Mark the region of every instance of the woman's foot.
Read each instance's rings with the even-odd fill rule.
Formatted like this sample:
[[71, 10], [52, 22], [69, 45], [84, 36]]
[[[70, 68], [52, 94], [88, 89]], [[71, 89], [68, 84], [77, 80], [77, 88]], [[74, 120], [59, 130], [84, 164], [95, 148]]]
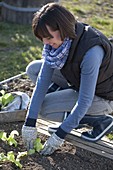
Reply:
[[94, 123], [93, 129], [91, 131], [85, 132], [82, 133], [81, 137], [86, 140], [93, 142], [97, 141], [103, 137], [105, 135], [109, 133], [113, 130], [113, 117], [109, 115], [107, 115], [105, 116], [99, 120], [99, 117], [96, 123]]

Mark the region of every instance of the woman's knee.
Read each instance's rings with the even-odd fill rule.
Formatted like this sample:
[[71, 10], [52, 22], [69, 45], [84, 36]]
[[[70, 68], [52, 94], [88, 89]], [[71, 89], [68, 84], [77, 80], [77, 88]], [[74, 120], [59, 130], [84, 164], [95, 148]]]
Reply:
[[58, 122], [62, 122], [63, 121], [65, 112], [54, 112], [48, 113], [46, 112], [42, 113], [42, 111], [39, 115], [39, 118], [42, 119], [52, 121]]
[[42, 60], [36, 60], [31, 62], [30, 62], [26, 68], [26, 72], [30, 79], [35, 83], [39, 72], [42, 64]]
[[39, 72], [42, 62], [41, 62], [37, 60], [30, 62], [26, 68], [26, 72], [29, 76], [29, 74], [34, 74]]

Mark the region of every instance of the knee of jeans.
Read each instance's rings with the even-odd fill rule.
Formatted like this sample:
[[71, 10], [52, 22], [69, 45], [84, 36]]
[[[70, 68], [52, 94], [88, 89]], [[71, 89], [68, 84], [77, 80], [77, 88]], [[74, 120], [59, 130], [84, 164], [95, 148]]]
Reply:
[[29, 74], [30, 76], [29, 68], [29, 64], [26, 68], [26, 73], [30, 78]]
[[31, 64], [29, 64], [26, 68], [26, 73], [31, 80], [35, 85], [36, 82], [36, 78], [34, 78], [34, 73], [33, 75]]
[[42, 119], [46, 119], [46, 115], [47, 116], [45, 112], [39, 112], [38, 117], [38, 118]]
[[35, 60], [31, 62], [30, 62], [26, 68], [26, 72], [29, 76], [29, 74], [34, 74], [34, 75], [39, 73], [43, 60]]
[[32, 81], [35, 85], [37, 78], [37, 77], [40, 70], [41, 65], [41, 61], [39, 61], [35, 60], [37, 61], [32, 61], [26, 68], [26, 72], [28, 76]]
[[32, 73], [32, 61], [31, 64], [30, 62], [26, 68], [26, 72], [28, 76]]
[[50, 120], [48, 121], [62, 122], [64, 119], [64, 112], [63, 114], [59, 113], [55, 112], [57, 113], [52, 112], [54, 113], [48, 113], [50, 114], [44, 113], [40, 113], [38, 116], [39, 119], [42, 119], [47, 121]]
[[48, 115], [51, 115], [51, 111], [49, 112], [48, 112], [46, 107], [43, 107], [40, 111], [38, 115], [40, 119], [41, 118], [44, 119], [48, 119]]

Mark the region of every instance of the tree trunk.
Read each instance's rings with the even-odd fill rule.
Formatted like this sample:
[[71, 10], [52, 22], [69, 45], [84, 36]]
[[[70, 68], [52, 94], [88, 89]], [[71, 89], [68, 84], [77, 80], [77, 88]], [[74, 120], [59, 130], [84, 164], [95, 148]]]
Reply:
[[34, 13], [38, 10], [44, 5], [47, 3], [52, 2], [58, 2], [58, 0], [18, 0], [20, 1], [12, 0], [4, 0], [3, 2], [2, 9], [1, 13], [2, 19], [3, 20], [14, 23], [21, 24], [31, 24], [33, 16]]

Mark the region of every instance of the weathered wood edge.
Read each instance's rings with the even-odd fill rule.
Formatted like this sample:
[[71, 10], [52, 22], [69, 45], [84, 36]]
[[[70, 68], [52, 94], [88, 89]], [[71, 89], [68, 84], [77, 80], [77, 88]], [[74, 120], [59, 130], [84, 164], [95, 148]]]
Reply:
[[[74, 130], [71, 133], [66, 136], [66, 141], [78, 147], [92, 152], [102, 156], [113, 160], [113, 141], [110, 141], [108, 138], [104, 137], [100, 140], [97, 142], [90, 142], [86, 141], [81, 138], [81, 134], [80, 131]], [[26, 116], [26, 110], [15, 110], [17, 111], [9, 112], [5, 112], [7, 111], [1, 112], [0, 113], [0, 123], [6, 123], [20, 121], [24, 121]], [[55, 125], [56, 123], [56, 122], [41, 120], [43, 119], [38, 119], [37, 122], [37, 128], [39, 133], [44, 134], [48, 136], [50, 136], [50, 134], [48, 132], [48, 125]]]
[[[81, 133], [76, 131], [72, 131], [70, 135], [69, 133], [66, 137], [66, 141], [72, 144], [73, 144], [78, 147], [92, 152], [102, 156], [113, 160], [113, 142], [109, 140], [104, 137], [100, 140], [97, 142], [89, 142], [84, 140], [80, 138]], [[37, 124], [38, 132], [44, 134], [48, 136], [50, 136], [50, 135], [47, 130], [48, 129], [48, 125], [53, 124], [54, 126], [55, 122], [40, 120], [42, 119], [38, 120]]]
[[20, 121], [24, 121], [26, 116], [26, 112], [28, 111], [25, 110], [16, 110], [11, 112], [5, 111], [0, 112], [0, 124], [14, 122]]

